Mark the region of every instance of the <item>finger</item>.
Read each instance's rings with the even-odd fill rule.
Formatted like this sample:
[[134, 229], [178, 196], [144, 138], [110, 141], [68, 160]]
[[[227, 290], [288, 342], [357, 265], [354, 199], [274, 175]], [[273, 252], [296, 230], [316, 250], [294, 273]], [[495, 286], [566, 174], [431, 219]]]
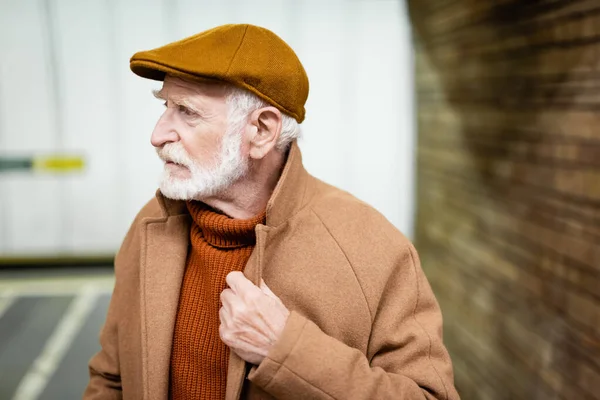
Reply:
[[225, 307], [221, 307], [219, 310], [219, 317], [221, 326], [224, 325], [225, 319]]
[[278, 295], [277, 297], [266, 284], [263, 279], [261, 279], [260, 286], [260, 288], [263, 292], [264, 293], [271, 297], [276, 298], [278, 299]]
[[243, 306], [244, 302], [242, 298], [234, 293], [232, 289], [226, 289], [221, 292], [220, 300], [221, 298], [221, 303], [229, 315], [235, 315], [237, 310], [239, 311]]
[[237, 271], [233, 271], [226, 276], [226, 281], [228, 285], [233, 291], [235, 294], [250, 293], [257, 290], [257, 288], [251, 281], [246, 278], [242, 272]]
[[221, 292], [220, 296], [220, 300], [223, 305], [227, 303], [231, 303], [233, 301], [236, 296], [232, 289], [226, 288]]
[[230, 332], [227, 328], [225, 324], [221, 324], [219, 327], [219, 336], [222, 341], [228, 346], [232, 345], [234, 341], [234, 339]]
[[224, 307], [221, 307], [219, 311], [219, 320], [220, 318], [221, 327], [225, 327], [229, 324], [230, 320], [230, 314], [228, 310]]

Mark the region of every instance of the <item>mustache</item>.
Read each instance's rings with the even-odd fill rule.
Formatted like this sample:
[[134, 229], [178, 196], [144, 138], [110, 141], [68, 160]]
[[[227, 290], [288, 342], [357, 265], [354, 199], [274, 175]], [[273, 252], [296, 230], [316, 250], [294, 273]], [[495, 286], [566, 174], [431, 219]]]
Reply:
[[156, 152], [160, 159], [164, 162], [171, 162], [182, 165], [188, 167], [193, 163], [189, 155], [181, 143], [169, 143], [160, 148], [156, 148]]

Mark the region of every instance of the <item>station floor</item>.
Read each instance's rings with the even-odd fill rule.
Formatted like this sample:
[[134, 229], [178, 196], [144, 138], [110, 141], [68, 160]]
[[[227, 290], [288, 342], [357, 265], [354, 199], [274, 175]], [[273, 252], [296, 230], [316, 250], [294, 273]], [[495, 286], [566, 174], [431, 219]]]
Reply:
[[114, 276], [110, 267], [49, 267], [37, 269], [25, 268], [0, 269], [0, 400], [61, 400], [80, 399], [88, 380], [87, 362], [99, 348], [98, 335], [105, 318], [114, 282]]

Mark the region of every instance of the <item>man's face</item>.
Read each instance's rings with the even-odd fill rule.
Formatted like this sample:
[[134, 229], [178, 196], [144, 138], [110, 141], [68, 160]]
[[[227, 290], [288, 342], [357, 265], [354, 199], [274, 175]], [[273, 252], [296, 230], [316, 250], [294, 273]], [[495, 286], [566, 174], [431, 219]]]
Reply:
[[248, 169], [248, 159], [242, 156], [242, 132], [245, 126], [228, 126], [228, 106], [226, 102], [227, 89], [221, 85], [202, 83], [192, 83], [173, 77], [167, 76], [160, 91], [154, 95], [165, 101], [166, 110], [158, 121], [152, 134], [151, 141], [159, 156], [166, 164], [160, 184], [160, 189], [166, 197], [183, 200], [199, 200], [217, 194], [245, 175]]

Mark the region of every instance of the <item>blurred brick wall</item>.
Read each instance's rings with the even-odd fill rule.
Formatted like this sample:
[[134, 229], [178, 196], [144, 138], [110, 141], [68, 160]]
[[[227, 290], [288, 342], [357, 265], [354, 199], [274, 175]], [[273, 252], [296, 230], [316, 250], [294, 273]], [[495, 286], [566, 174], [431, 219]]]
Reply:
[[416, 242], [426, 272], [444, 312], [446, 342], [453, 357], [457, 386], [464, 399], [600, 399], [600, 1], [565, 1], [409, 0], [416, 52], [419, 139], [418, 150], [418, 206]]

